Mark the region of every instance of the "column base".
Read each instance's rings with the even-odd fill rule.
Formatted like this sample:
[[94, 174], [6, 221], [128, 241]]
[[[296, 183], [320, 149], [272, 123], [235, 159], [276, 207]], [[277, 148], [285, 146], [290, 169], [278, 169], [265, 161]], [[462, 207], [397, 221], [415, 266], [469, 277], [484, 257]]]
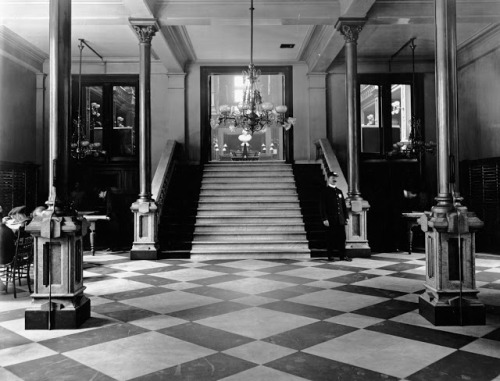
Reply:
[[430, 300], [428, 293], [419, 296], [419, 314], [436, 326], [485, 325], [485, 306], [476, 300], [462, 298], [462, 306], [460, 309], [459, 300], [459, 296], [448, 303], [440, 302], [436, 299]]
[[350, 244], [346, 245], [346, 253], [348, 257], [355, 258], [370, 258], [371, 256], [371, 251], [370, 247], [366, 246], [356, 245], [348, 245]]
[[[131, 251], [130, 252], [130, 259], [133, 260], [157, 260], [159, 252], [158, 248], [153, 245], [149, 246], [151, 247], [132, 247]], [[143, 246], [145, 245], [140, 245]]]
[[[52, 309], [50, 312], [50, 321], [51, 319], [50, 329], [76, 329], [88, 319], [90, 318], [91, 312], [91, 301], [85, 295], [80, 296], [68, 307], [59, 308], [57, 303], [52, 303]], [[25, 330], [48, 330], [49, 328], [48, 322], [49, 318], [49, 302], [47, 301], [37, 305], [38, 306], [28, 308], [25, 312]]]

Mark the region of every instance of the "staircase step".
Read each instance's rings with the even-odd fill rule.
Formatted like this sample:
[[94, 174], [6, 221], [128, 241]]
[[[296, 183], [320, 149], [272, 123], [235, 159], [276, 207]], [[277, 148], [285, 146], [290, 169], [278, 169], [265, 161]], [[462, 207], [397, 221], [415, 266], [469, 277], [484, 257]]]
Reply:
[[295, 184], [294, 178], [289, 176], [281, 177], [272, 176], [268, 177], [261, 177], [257, 178], [247, 177], [236, 178], [228, 176], [221, 177], [205, 178], [202, 181], [202, 186], [206, 184], [223, 183], [237, 183], [244, 184], [249, 183], [253, 185], [257, 185], [267, 183], [291, 183]]
[[249, 202], [245, 200], [242, 202], [235, 202], [230, 199], [222, 201], [201, 201], [199, 204], [198, 211], [203, 210], [210, 210], [231, 209], [235, 210], [258, 209], [274, 210], [287, 209], [296, 209], [300, 210], [300, 205], [298, 200], [291, 201], [287, 202], [265, 201]]
[[248, 251], [222, 252], [196, 253], [190, 252], [190, 258], [195, 261], [210, 260], [244, 259], [292, 259], [297, 260], [310, 259], [311, 255], [310, 251], [294, 251], [290, 250], [280, 251], [266, 251], [250, 250]]
[[262, 250], [271, 251], [277, 249], [281, 251], [290, 250], [301, 250], [308, 251], [308, 243], [305, 239], [301, 241], [290, 241], [268, 242], [257, 242], [251, 241], [247, 242], [243, 241], [235, 242], [212, 242], [208, 241], [204, 242], [196, 241], [192, 241], [192, 252], [209, 252], [213, 251], [222, 252], [231, 252], [241, 250]]
[[255, 178], [278, 177], [282, 177], [293, 178], [293, 173], [291, 170], [281, 171], [260, 171], [256, 170], [250, 171], [236, 171], [230, 172], [226, 171], [222, 172], [216, 171], [210, 171], [204, 172], [204, 179], [215, 178], [227, 177], [234, 178]]
[[209, 217], [199, 216], [196, 220], [196, 224], [200, 223], [205, 225], [216, 224], [240, 224], [238, 225], [254, 224], [265, 223], [263, 224], [299, 223], [303, 223], [302, 216], [280, 217], [263, 216], [257, 217], [250, 217], [234, 215], [235, 216], [229, 216]]
[[272, 195], [281, 196], [288, 195], [292, 195], [297, 196], [296, 190], [292, 188], [284, 189], [277, 189], [273, 188], [267, 189], [245, 189], [243, 192], [242, 189], [226, 189], [225, 187], [221, 189], [202, 189], [200, 192], [200, 196], [238, 196], [239, 198], [249, 196]]
[[[271, 195], [269, 196], [263, 195], [259, 196], [241, 196], [240, 198], [247, 202], [253, 203], [254, 202], [273, 202], [277, 201], [286, 202], [293, 202], [298, 201], [297, 196], [288, 195], [286, 196], [281, 196]], [[200, 196], [199, 203], [206, 202], [234, 202], [234, 200], [227, 196]]]
[[310, 258], [310, 253], [294, 177], [292, 166], [283, 162], [262, 162], [228, 163], [224, 162], [206, 165], [203, 172], [191, 253], [191, 258], [247, 258], [251, 257], [262, 258]]
[[208, 233], [213, 234], [219, 233], [236, 234], [243, 233], [264, 234], [281, 232], [285, 232], [289, 233], [294, 232], [304, 232], [304, 223], [290, 224], [280, 224], [280, 225], [256, 223], [258, 224], [235, 225], [233, 224], [202, 224], [201, 222], [196, 224], [195, 234], [201, 233], [200, 234]]
[[196, 233], [192, 241], [201, 242], [237, 241], [254, 242], [259, 241], [257, 242], [269, 241], [273, 242], [280, 241], [288, 241], [295, 240], [306, 241], [306, 234], [303, 232], [273, 232], [255, 233], [237, 232], [233, 233], [221, 232], [219, 233]]
[[212, 218], [221, 217], [239, 218], [242, 217], [246, 218], [273, 217], [297, 217], [302, 219], [300, 208], [280, 209], [256, 209], [243, 208], [239, 209], [208, 209], [210, 210], [202, 209], [198, 209], [197, 218], [204, 217]]
[[270, 171], [274, 172], [278, 171], [284, 173], [292, 172], [293, 171], [291, 167], [282, 165], [270, 165], [264, 166], [259, 167], [255, 166], [233, 166], [235, 167], [227, 166], [222, 167], [220, 166], [206, 166], [203, 171], [204, 175], [211, 173], [231, 173], [235, 172], [240, 173], [254, 172], [258, 171], [262, 173], [268, 172]]
[[292, 190], [296, 191], [295, 183], [291, 182], [284, 182], [274, 183], [270, 182], [262, 183], [254, 183], [249, 189], [249, 184], [245, 183], [225, 182], [214, 182], [210, 183], [206, 183], [201, 185], [201, 191], [210, 190], [248, 190], [257, 191], [269, 189], [276, 190]]

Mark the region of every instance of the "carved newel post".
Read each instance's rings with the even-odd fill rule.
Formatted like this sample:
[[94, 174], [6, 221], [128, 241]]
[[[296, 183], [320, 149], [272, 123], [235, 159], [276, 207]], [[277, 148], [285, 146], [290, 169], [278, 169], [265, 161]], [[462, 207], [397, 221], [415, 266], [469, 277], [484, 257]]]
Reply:
[[452, 195], [450, 189], [453, 184], [458, 191], [458, 179], [453, 179], [458, 171], [458, 160], [449, 160], [458, 157], [457, 85], [456, 52], [456, 0], [436, 0], [436, 74], [438, 157], [438, 189], [437, 204], [427, 213], [418, 220], [425, 235], [426, 265], [426, 292], [419, 297], [419, 313], [435, 325], [472, 325], [485, 324], [485, 309], [477, 297], [478, 291], [475, 284], [475, 232], [483, 227], [483, 223], [461, 203], [462, 199], [456, 190]]
[[371, 253], [367, 237], [367, 213], [370, 207], [368, 202], [362, 198], [359, 188], [360, 132], [360, 126], [358, 122], [358, 97], [357, 68], [357, 43], [358, 37], [366, 20], [357, 18], [339, 18], [336, 27], [342, 34], [345, 39], [346, 73], [346, 91], [348, 123], [348, 153], [347, 157], [348, 167], [348, 189], [346, 202], [349, 213], [349, 221], [346, 234], [346, 251], [349, 256], [362, 257], [368, 257]]
[[131, 210], [134, 214], [134, 240], [130, 255], [130, 259], [157, 259], [158, 253], [157, 225], [158, 226], [157, 206], [151, 195], [151, 77], [151, 42], [154, 35], [159, 29], [156, 19], [129, 19], [132, 27], [139, 38], [140, 54], [139, 99], [139, 165], [140, 187], [139, 197], [131, 206]]
[[82, 238], [86, 233], [86, 221], [75, 217], [73, 212], [68, 208], [68, 183], [70, 91], [71, 49], [71, 1], [50, 0], [50, 74], [49, 157], [49, 199], [46, 203], [48, 208], [41, 216], [35, 216], [26, 229], [34, 238], [34, 290], [32, 304], [25, 312], [25, 329], [75, 329], [90, 317], [90, 300], [84, 295], [83, 276], [83, 249]]

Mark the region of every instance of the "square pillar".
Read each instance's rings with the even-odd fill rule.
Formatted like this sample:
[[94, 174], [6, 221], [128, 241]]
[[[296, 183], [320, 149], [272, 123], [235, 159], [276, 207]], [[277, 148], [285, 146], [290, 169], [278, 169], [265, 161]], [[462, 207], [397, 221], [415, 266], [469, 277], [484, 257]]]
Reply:
[[485, 306], [478, 300], [475, 279], [475, 230], [482, 226], [482, 222], [472, 213], [467, 211], [465, 207], [461, 207], [459, 213], [452, 210], [444, 216], [425, 214], [418, 220], [425, 234], [426, 264], [426, 279], [425, 284], [426, 292], [419, 297], [419, 313], [436, 326], [457, 325], [485, 325]]
[[149, 201], [144, 201], [138, 200], [132, 204], [131, 209], [134, 215], [134, 240], [130, 255], [130, 259], [146, 259], [153, 260], [158, 259], [158, 254], [159, 248], [157, 240], [158, 221], [157, 206], [153, 200]]
[[84, 295], [83, 274], [83, 245], [82, 238], [86, 234], [87, 226], [86, 222], [70, 216], [60, 217], [55, 217], [50, 213], [44, 217], [35, 217], [25, 230], [34, 236], [34, 292], [31, 296], [33, 300], [31, 306], [25, 310], [25, 329], [73, 329], [77, 328], [90, 317], [90, 300]]
[[371, 249], [368, 242], [367, 235], [367, 213], [370, 207], [368, 201], [362, 199], [360, 200], [354, 200], [347, 197], [346, 204], [349, 216], [349, 221], [346, 227], [346, 252], [349, 257], [371, 257]]

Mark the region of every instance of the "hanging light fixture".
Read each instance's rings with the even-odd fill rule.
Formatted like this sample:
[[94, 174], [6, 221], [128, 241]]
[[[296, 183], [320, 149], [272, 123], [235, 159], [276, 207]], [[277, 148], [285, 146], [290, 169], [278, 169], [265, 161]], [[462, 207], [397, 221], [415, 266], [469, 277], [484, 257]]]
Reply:
[[[401, 157], [422, 160], [422, 155], [426, 152], [433, 153], [437, 144], [431, 141], [427, 142], [423, 139], [422, 132], [423, 125], [420, 119], [416, 117], [415, 111], [416, 109], [415, 74], [415, 50], [416, 46], [414, 42], [416, 38], [414, 37], [409, 40], [393, 57], [408, 45], [412, 51], [412, 70], [411, 99], [412, 103], [411, 112], [411, 117], [409, 122], [410, 126], [410, 131], [407, 141], [401, 141], [394, 144], [392, 151], [388, 152], [388, 157]], [[395, 108], [393, 104], [393, 113]]]
[[[79, 39], [80, 43], [78, 47], [80, 51], [79, 58], [78, 96], [78, 102], [77, 119], [73, 121], [74, 127], [74, 131], [72, 135], [70, 147], [71, 147], [71, 156], [76, 159], [79, 160], [89, 156], [97, 157], [101, 155], [105, 155], [106, 151], [102, 150], [101, 144], [98, 142], [91, 142], [85, 135], [83, 123], [81, 115], [82, 106], [81, 91], [82, 61], [82, 52], [85, 44], [102, 59], [102, 57], [96, 53], [93, 49], [88, 46], [84, 39]], [[89, 125], [95, 125], [96, 122], [100, 115], [99, 109], [100, 107], [97, 103], [93, 102], [89, 108]]]
[[244, 92], [243, 99], [235, 108], [228, 105], [221, 105], [219, 108], [219, 114], [211, 119], [211, 125], [214, 129], [220, 126], [228, 127], [233, 131], [235, 127], [239, 127], [251, 134], [269, 127], [280, 126], [287, 130], [291, 128], [295, 122], [295, 118], [291, 117], [286, 118], [287, 106], [283, 105], [274, 106], [271, 102], [262, 102], [262, 98], [258, 87], [258, 83], [261, 72], [254, 67], [253, 60], [253, 15], [254, 9], [253, 4], [253, 0], [251, 0], [250, 15], [251, 13], [250, 26], [250, 63], [248, 67], [248, 71], [243, 71], [246, 85]]

